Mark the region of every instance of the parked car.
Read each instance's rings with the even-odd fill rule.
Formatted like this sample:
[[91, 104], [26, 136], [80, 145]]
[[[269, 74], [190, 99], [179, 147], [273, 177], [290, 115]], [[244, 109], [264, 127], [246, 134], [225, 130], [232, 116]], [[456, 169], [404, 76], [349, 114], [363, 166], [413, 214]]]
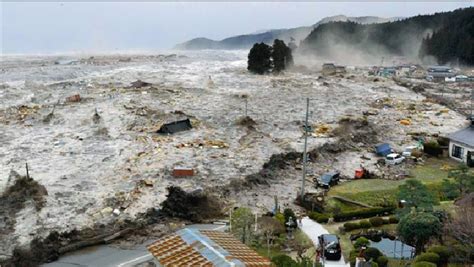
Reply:
[[321, 254], [325, 259], [329, 260], [333, 260], [337, 261], [341, 259], [341, 254], [342, 254], [340, 245], [339, 238], [337, 235], [329, 234], [323, 234], [318, 237], [319, 248]]
[[331, 187], [332, 186], [337, 185], [339, 181], [340, 174], [338, 171], [334, 171], [332, 172], [328, 172], [324, 174], [319, 178], [316, 180], [317, 186], [322, 187], [327, 189]]
[[405, 157], [401, 156], [402, 155], [396, 153], [392, 153], [388, 155], [387, 155], [385, 159], [385, 163], [389, 165], [396, 165], [402, 163], [405, 159]]

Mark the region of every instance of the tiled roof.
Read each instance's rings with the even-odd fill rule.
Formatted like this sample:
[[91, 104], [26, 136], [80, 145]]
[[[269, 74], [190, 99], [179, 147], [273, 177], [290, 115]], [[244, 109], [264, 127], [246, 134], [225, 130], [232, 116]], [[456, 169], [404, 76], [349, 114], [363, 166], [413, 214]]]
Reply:
[[186, 228], [159, 240], [148, 246], [148, 249], [159, 262], [164, 266], [273, 266], [270, 260], [257, 254], [254, 250], [243, 244], [231, 235], [227, 233], [217, 231], [190, 229]]

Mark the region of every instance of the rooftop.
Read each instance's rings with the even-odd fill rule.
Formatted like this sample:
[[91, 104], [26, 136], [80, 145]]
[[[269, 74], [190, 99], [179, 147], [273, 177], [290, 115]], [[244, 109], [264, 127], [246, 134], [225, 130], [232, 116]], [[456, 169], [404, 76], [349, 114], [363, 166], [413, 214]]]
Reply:
[[465, 128], [456, 132], [455, 132], [448, 136], [451, 140], [462, 143], [469, 146], [474, 147], [474, 126], [469, 126]]
[[148, 246], [148, 249], [159, 262], [163, 266], [253, 266], [273, 266], [270, 260], [257, 254], [256, 252], [240, 242], [230, 234], [218, 231], [204, 230], [185, 228], [161, 239]]

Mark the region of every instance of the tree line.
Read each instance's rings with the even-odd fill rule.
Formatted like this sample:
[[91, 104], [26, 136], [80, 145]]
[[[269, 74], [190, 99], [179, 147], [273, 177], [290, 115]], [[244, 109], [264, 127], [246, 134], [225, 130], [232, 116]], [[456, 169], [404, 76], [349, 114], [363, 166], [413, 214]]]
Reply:
[[[353, 22], [332, 22], [320, 25], [311, 32], [301, 43], [302, 51], [323, 54], [337, 53], [341, 51], [334, 51], [335, 45], [343, 45], [347, 47], [351, 47], [369, 54], [388, 53], [401, 56], [416, 55], [422, 58], [426, 56], [435, 56], [441, 64], [451, 61], [458, 61], [463, 64], [474, 65], [474, 6], [449, 12], [437, 13], [430, 15], [421, 15], [397, 21], [385, 23], [364, 25]], [[432, 31], [431, 35], [427, 35], [428, 31]]]
[[277, 39], [275, 39], [272, 47], [264, 43], [255, 43], [251, 49], [248, 55], [248, 65], [247, 69], [251, 72], [257, 74], [264, 74], [272, 72], [274, 73], [278, 73], [293, 65], [293, 61], [292, 52], [290, 48], [286, 45], [284, 41]]

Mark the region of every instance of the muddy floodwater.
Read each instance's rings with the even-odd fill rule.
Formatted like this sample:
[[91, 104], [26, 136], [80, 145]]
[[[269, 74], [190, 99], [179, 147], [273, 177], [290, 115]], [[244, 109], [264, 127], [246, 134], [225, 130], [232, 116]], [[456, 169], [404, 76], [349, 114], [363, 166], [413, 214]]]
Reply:
[[[372, 142], [389, 142], [397, 150], [413, 143], [411, 133], [446, 134], [463, 126], [465, 117], [438, 104], [427, 101], [425, 97], [397, 84], [390, 79], [369, 77], [365, 68], [357, 68], [343, 75], [323, 77], [314, 66], [277, 75], [254, 76], [246, 71], [247, 51], [203, 51], [144, 55], [4, 56], [1, 69], [0, 100], [0, 192], [4, 191], [13, 183], [11, 170], [25, 176], [25, 162], [29, 167], [29, 175], [47, 190], [44, 205], [39, 209], [27, 201], [22, 209], [14, 213], [15, 221], [8, 230], [0, 232], [0, 255], [8, 255], [15, 246], [28, 244], [33, 238], [45, 236], [53, 230], [64, 231], [83, 228], [98, 223], [131, 218], [151, 207], [158, 207], [166, 197], [166, 187], [176, 184], [187, 191], [200, 189], [219, 192], [219, 188], [258, 172], [272, 155], [294, 151], [301, 152], [303, 148], [302, 126], [305, 114], [305, 98], [310, 97], [310, 123], [314, 130], [308, 140], [310, 149], [329, 143], [338, 143], [341, 134], [351, 142], [335, 156], [323, 156], [309, 164], [310, 177], [317, 176], [328, 170], [337, 169], [346, 180], [352, 178], [354, 170], [362, 164], [378, 174], [385, 172], [376, 167], [377, 157], [373, 155]], [[297, 163], [266, 185], [231, 193], [222, 201], [229, 205], [246, 205], [263, 212], [272, 208], [275, 194], [282, 205], [292, 205], [301, 181], [301, 171]], [[331, 134], [342, 119], [363, 117], [374, 132], [365, 138], [351, 139], [351, 133]], [[156, 134], [163, 123], [190, 118], [192, 129], [169, 135]], [[172, 176], [172, 169], [177, 166], [194, 169], [194, 176], [177, 178]], [[239, 121], [246, 115], [254, 121], [253, 125], [242, 125]], [[408, 118], [411, 124], [400, 124]]]

